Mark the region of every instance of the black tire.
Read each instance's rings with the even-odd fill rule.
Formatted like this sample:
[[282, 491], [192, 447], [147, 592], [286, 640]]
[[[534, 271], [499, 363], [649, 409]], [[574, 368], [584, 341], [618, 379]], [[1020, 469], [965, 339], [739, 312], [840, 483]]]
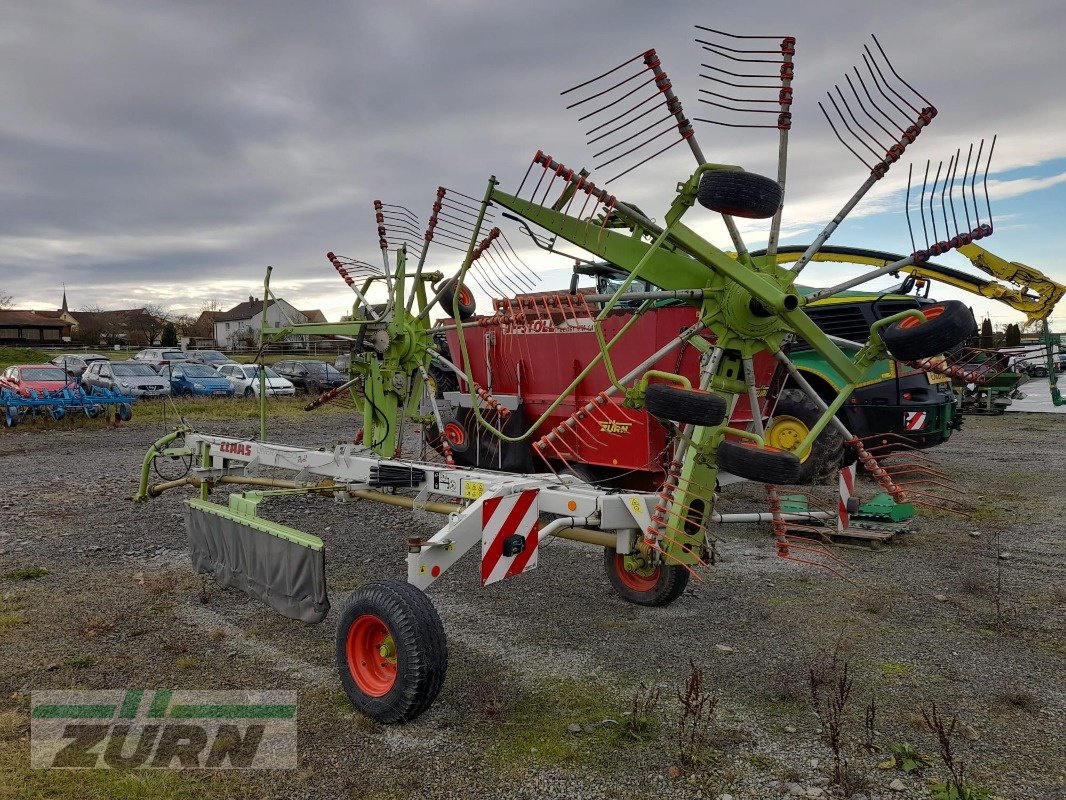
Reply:
[[[395, 581], [374, 581], [363, 586], [350, 595], [340, 612], [336, 637], [337, 666], [343, 688], [356, 709], [367, 716], [386, 724], [410, 722], [425, 711], [435, 699], [444, 681], [448, 658], [446, 638], [440, 618], [429, 599], [423, 592], [407, 583]], [[372, 646], [376, 629], [388, 636], [382, 642], [382, 647], [391, 647], [394, 660], [385, 654], [380, 666], [360, 659], [374, 651]], [[388, 675], [391, 669], [393, 676], [390, 685]]]
[[245, 399], [253, 398], [255, 395], [254, 389], [249, 385], [244, 391], [243, 395]]
[[459, 387], [458, 378], [452, 370], [445, 369], [432, 365], [429, 368], [428, 373], [434, 382], [436, 388], [435, 397], [439, 399], [443, 398], [443, 392], [457, 391]]
[[645, 401], [647, 411], [657, 417], [681, 423], [689, 423], [702, 426], [714, 426], [722, 423], [726, 413], [726, 400], [715, 394], [697, 390], [693, 390], [667, 384], [653, 384], [648, 386]]
[[714, 170], [703, 173], [697, 192], [698, 202], [709, 210], [731, 216], [756, 219], [772, 218], [781, 204], [783, 196], [780, 185], [773, 179], [754, 173], [724, 170]]
[[881, 337], [891, 355], [898, 360], [908, 361], [932, 357], [951, 349], [969, 337], [976, 326], [972, 313], [966, 305], [960, 301], [950, 300], [924, 306], [919, 309], [927, 318], [927, 322], [919, 323], [911, 316], [893, 323], [881, 331]]
[[736, 476], [763, 483], [780, 484], [796, 484], [801, 465], [798, 458], [792, 453], [725, 440], [719, 446], [717, 452], [717, 464], [719, 468]]
[[[765, 437], [768, 444], [780, 450], [791, 451], [822, 416], [822, 410], [799, 389], [785, 389], [781, 393], [774, 408], [774, 416], [768, 421]], [[801, 460], [795, 484], [813, 484], [822, 482], [837, 471], [844, 455], [844, 440], [840, 432], [830, 423], [817, 438], [806, 458]]]
[[[459, 300], [458, 309], [460, 321], [466, 321], [474, 316], [476, 308], [475, 300], [473, 295], [465, 284], [459, 286]], [[456, 289], [456, 278], [451, 278], [443, 284], [440, 290], [439, 304], [446, 315], [450, 317], [453, 315]]]
[[[473, 434], [469, 427], [457, 415], [444, 419], [444, 433], [447, 437], [454, 454], [465, 453], [470, 447]], [[431, 428], [435, 436], [439, 434], [434, 423]]]
[[133, 418], [133, 410], [131, 405], [127, 403], [123, 403], [118, 406], [117, 414], [119, 421], [126, 422]]
[[624, 570], [623, 555], [617, 553], [615, 549], [604, 548], [604, 568], [612, 588], [624, 600], [639, 605], [656, 607], [668, 605], [681, 596], [687, 586], [690, 575], [689, 570], [681, 565], [669, 565], [661, 564], [645, 576]]

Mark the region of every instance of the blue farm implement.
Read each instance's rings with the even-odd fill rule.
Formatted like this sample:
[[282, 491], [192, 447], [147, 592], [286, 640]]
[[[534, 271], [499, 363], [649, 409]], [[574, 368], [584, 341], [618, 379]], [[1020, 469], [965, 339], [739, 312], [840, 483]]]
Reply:
[[13, 427], [26, 417], [48, 416], [57, 421], [80, 412], [90, 418], [95, 418], [112, 407], [119, 420], [128, 421], [132, 416], [133, 397], [120, 392], [97, 387], [90, 392], [72, 386], [54, 391], [29, 389], [22, 392], [0, 386], [0, 410], [2, 410], [4, 423], [7, 427]]

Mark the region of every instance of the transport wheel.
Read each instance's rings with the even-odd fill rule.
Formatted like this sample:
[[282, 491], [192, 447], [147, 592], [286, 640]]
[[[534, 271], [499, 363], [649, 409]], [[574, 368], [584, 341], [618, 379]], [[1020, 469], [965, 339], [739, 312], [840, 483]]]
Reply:
[[405, 723], [417, 717], [431, 705], [443, 684], [447, 667], [447, 644], [441, 620], [429, 599], [423, 592], [407, 583], [395, 581], [374, 581], [361, 587], [349, 596], [341, 611], [336, 634], [337, 664], [343, 688], [357, 710], [381, 723]]
[[455, 417], [445, 422], [444, 426], [443, 435], [448, 439], [454, 453], [463, 453], [469, 448], [470, 442], [469, 434], [465, 426]]
[[[464, 453], [469, 447], [470, 442], [465, 426], [456, 418], [444, 418], [444, 435], [448, 440], [454, 454]], [[423, 427], [423, 435], [426, 443], [443, 456], [443, 450], [441, 446], [441, 432], [436, 423], [432, 422]]]
[[[459, 286], [458, 294], [459, 306], [459, 321], [466, 321], [474, 316], [476, 308], [474, 296], [467, 286], [464, 284]], [[443, 311], [450, 317], [454, 309], [455, 287], [456, 279], [452, 278], [445, 282], [440, 291], [439, 303]]]
[[119, 420], [124, 422], [128, 421], [132, 418], [133, 414], [132, 406], [127, 403], [123, 403], [118, 406], [117, 412]]
[[622, 599], [635, 604], [646, 606], [665, 606], [673, 602], [684, 592], [690, 577], [688, 569], [680, 565], [647, 565], [639, 554], [623, 555], [610, 548], [604, 548], [604, 567], [611, 586]]
[[753, 444], [725, 440], [719, 446], [717, 452], [717, 464], [719, 468], [736, 476], [763, 483], [780, 484], [795, 484], [800, 470], [800, 460], [791, 453], [770, 448], [759, 448]]
[[[799, 389], [785, 389], [781, 394], [774, 409], [774, 414], [767, 424], [765, 438], [767, 445], [777, 450], [793, 452], [822, 416], [822, 410]], [[820, 482], [838, 469], [843, 455], [844, 443], [841, 433], [831, 424], [826, 427], [813, 444], [809, 452], [800, 459], [799, 471], [794, 481], [798, 484], [811, 484]]]
[[899, 360], [906, 361], [932, 357], [951, 349], [970, 336], [976, 326], [973, 316], [968, 307], [960, 301], [951, 300], [925, 306], [919, 309], [927, 320], [923, 323], [910, 316], [891, 324], [881, 331], [881, 338], [892, 356]]
[[773, 217], [781, 204], [783, 195], [780, 185], [773, 179], [753, 173], [737, 171], [713, 170], [704, 173], [701, 177], [697, 195], [698, 202], [710, 210], [727, 215], [748, 218], [761, 219]]
[[667, 384], [653, 384], [648, 386], [645, 401], [647, 411], [657, 417], [681, 423], [689, 423], [702, 426], [713, 426], [721, 423], [726, 414], [726, 401], [718, 395], [703, 391], [687, 389]]

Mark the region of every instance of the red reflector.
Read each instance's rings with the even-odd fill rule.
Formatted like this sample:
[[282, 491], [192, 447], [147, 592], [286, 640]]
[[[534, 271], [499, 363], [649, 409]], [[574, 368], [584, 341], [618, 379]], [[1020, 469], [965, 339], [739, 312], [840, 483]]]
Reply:
[[907, 400], [908, 401], [912, 399], [912, 394], [908, 392], [904, 392], [902, 396], [903, 400]]

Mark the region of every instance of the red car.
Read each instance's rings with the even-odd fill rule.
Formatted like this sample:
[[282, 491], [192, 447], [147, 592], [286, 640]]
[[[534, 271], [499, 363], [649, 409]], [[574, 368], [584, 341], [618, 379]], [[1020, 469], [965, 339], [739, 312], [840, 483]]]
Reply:
[[32, 392], [40, 393], [44, 391], [53, 392], [61, 391], [65, 388], [77, 389], [76, 385], [61, 367], [50, 364], [28, 364], [9, 366], [0, 376], [0, 387], [11, 389], [24, 397], [30, 397]]

